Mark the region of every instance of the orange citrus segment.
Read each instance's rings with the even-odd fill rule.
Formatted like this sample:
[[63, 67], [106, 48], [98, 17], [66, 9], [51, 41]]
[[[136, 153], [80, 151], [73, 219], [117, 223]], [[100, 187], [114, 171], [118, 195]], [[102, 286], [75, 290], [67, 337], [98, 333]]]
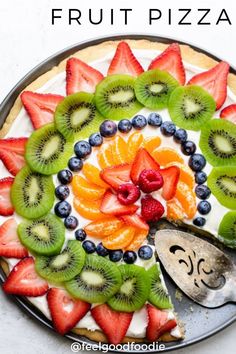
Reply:
[[189, 219], [193, 218], [195, 214], [197, 209], [196, 206], [196, 199], [194, 191], [189, 187], [186, 183], [179, 181], [177, 185], [177, 188], [175, 196], [180, 203], [186, 215]]
[[167, 201], [167, 218], [174, 220], [181, 220], [183, 219], [185, 215], [183, 209], [181, 205], [176, 198], [171, 199], [173, 200]]
[[126, 249], [131, 251], [135, 251], [139, 249], [139, 248], [143, 243], [146, 239], [148, 234], [148, 231], [146, 230], [136, 229], [135, 234], [132, 241], [131, 242], [127, 247], [126, 245]]
[[102, 240], [102, 242], [103, 246], [109, 249], [113, 250], [117, 249], [121, 249], [125, 248], [128, 244], [130, 244], [134, 236], [135, 232], [135, 228], [127, 226], [125, 226]]
[[84, 228], [85, 232], [90, 236], [97, 238], [103, 238], [110, 235], [118, 230], [122, 227], [123, 223], [122, 221], [117, 218], [113, 217], [106, 217], [100, 220], [94, 221], [90, 223], [86, 226]]
[[114, 140], [112, 146], [112, 152], [115, 165], [126, 163], [128, 161], [127, 154], [127, 144], [123, 138], [121, 136], [117, 135]]
[[128, 146], [128, 162], [132, 162], [134, 159], [138, 150], [141, 146], [143, 142], [144, 139], [142, 134], [138, 132], [135, 132], [129, 136], [127, 144]]
[[178, 162], [171, 162], [165, 167], [175, 166], [179, 167], [180, 171], [180, 175], [179, 180], [185, 183], [192, 189], [193, 189], [195, 185], [195, 181], [194, 174], [190, 168], [188, 166]]
[[105, 188], [109, 188], [109, 187], [100, 177], [100, 169], [95, 166], [87, 162], [83, 165], [82, 173], [83, 172], [85, 176], [88, 180], [88, 181], [97, 185], [98, 186]]
[[97, 154], [97, 159], [100, 166], [103, 169], [107, 167], [113, 166], [115, 164], [114, 162], [113, 155], [111, 147], [112, 146], [112, 142], [108, 142], [110, 143], [104, 144], [102, 145], [99, 150]]
[[152, 155], [155, 160], [162, 166], [166, 166], [168, 164], [172, 162], [175, 162], [184, 163], [184, 161], [180, 155], [173, 149], [172, 148], [168, 148], [162, 147], [164, 148], [158, 148], [153, 151], [151, 155]]
[[104, 218], [104, 214], [100, 211], [101, 200], [99, 200], [91, 201], [82, 199], [74, 198], [73, 203], [74, 207], [79, 214], [83, 217], [90, 220], [96, 220]]
[[150, 154], [157, 148], [161, 145], [161, 138], [157, 136], [150, 136], [152, 137], [148, 137], [144, 139], [143, 146]]
[[95, 200], [100, 199], [103, 195], [105, 193], [106, 189], [98, 186], [94, 184], [87, 181], [86, 179], [79, 175], [75, 175], [73, 178], [72, 183], [72, 188], [74, 195], [80, 198], [86, 199], [89, 200]]

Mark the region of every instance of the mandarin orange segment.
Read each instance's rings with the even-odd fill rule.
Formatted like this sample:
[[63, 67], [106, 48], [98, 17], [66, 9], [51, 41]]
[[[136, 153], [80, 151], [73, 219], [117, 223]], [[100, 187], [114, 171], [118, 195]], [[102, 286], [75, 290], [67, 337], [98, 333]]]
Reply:
[[185, 183], [181, 181], [179, 181], [177, 187], [176, 193], [175, 196], [180, 203], [188, 219], [189, 219], [193, 218], [195, 214], [197, 209], [196, 204], [196, 197], [194, 191]]
[[100, 211], [101, 200], [98, 200], [92, 201], [76, 198], [74, 198], [73, 203], [74, 207], [79, 214], [81, 216], [87, 219], [92, 220], [96, 220], [104, 218], [104, 214]]
[[143, 146], [150, 154], [157, 148], [161, 145], [161, 138], [157, 136], [150, 136], [152, 137], [147, 137], [144, 139]]
[[164, 148], [158, 148], [153, 151], [151, 155], [152, 155], [155, 160], [162, 166], [165, 166], [169, 164], [170, 163], [175, 162], [184, 163], [184, 161], [182, 157], [173, 149], [172, 148], [168, 148], [162, 147]]
[[115, 165], [117, 165], [125, 163], [128, 161], [127, 154], [128, 150], [127, 149], [127, 144], [123, 138], [121, 136], [117, 135], [114, 140], [112, 144], [112, 149], [113, 157]]
[[186, 165], [178, 162], [173, 162], [169, 164], [165, 167], [175, 166], [179, 167], [180, 171], [180, 175], [179, 180], [185, 183], [192, 189], [194, 188], [195, 184], [195, 179], [193, 171]]
[[97, 154], [97, 159], [99, 164], [102, 169], [115, 165], [113, 157], [112, 148], [112, 143], [113, 143], [112, 141], [105, 144], [103, 144], [100, 148]]
[[102, 240], [102, 242], [103, 246], [107, 248], [112, 250], [119, 249], [123, 249], [128, 245], [130, 244], [135, 234], [135, 228], [130, 226], [125, 226]]
[[173, 200], [167, 201], [167, 216], [169, 219], [176, 220], [183, 220], [183, 219], [185, 215], [183, 209], [181, 205], [176, 198], [171, 199]]
[[101, 199], [106, 190], [107, 189], [98, 186], [92, 183], [91, 183], [81, 176], [76, 174], [73, 178], [72, 183], [72, 189], [75, 196], [88, 200], [94, 200]]
[[82, 171], [85, 176], [89, 182], [90, 182], [104, 188], [109, 188], [109, 186], [101, 179], [100, 174], [100, 169], [93, 165], [87, 162], [83, 165], [83, 167]]
[[85, 232], [90, 236], [97, 238], [103, 238], [112, 234], [117, 231], [122, 227], [123, 223], [121, 220], [115, 217], [106, 217], [100, 220], [94, 221], [90, 223], [86, 226], [84, 228]]
[[135, 251], [137, 251], [146, 239], [148, 235], [148, 231], [146, 230], [136, 229], [135, 234], [132, 241], [131, 242], [127, 247], [126, 245], [126, 250]]
[[142, 145], [144, 139], [142, 134], [138, 132], [135, 132], [129, 136], [127, 144], [128, 146], [128, 162], [132, 162], [134, 159], [138, 150]]

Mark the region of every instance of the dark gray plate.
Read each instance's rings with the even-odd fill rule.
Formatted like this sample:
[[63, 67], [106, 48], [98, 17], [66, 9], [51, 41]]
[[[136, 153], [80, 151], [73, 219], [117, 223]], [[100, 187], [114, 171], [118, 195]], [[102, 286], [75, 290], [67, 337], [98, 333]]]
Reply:
[[[165, 351], [181, 348], [200, 341], [218, 332], [226, 327], [236, 320], [236, 306], [232, 304], [228, 304], [223, 307], [216, 309], [206, 309], [196, 304], [184, 295], [181, 302], [175, 298], [176, 286], [170, 278], [166, 276], [167, 285], [173, 300], [176, 309], [181, 320], [185, 324], [186, 332], [186, 337], [183, 341], [167, 343]], [[65, 58], [79, 50], [109, 40], [134, 39], [145, 39], [156, 42], [170, 43], [177, 40], [174, 39], [143, 35], [121, 35], [97, 39], [77, 44], [58, 53], [49, 58], [36, 67], [19, 82], [6, 97], [0, 106], [0, 127], [2, 126], [16, 98], [24, 88], [41, 75], [49, 70]], [[53, 329], [50, 321], [39, 311], [23, 297], [11, 296], [12, 299], [34, 318], [49, 328]], [[72, 333], [65, 336], [74, 341], [82, 342], [92, 344], [96, 344], [86, 338]], [[198, 51], [206, 54], [216, 60], [221, 59], [201, 49], [191, 45], [191, 47]], [[233, 259], [236, 264], [236, 253], [229, 250], [225, 250]], [[3, 272], [0, 268], [0, 278], [2, 282], [5, 277]], [[231, 72], [236, 74], [236, 70], [231, 68]], [[140, 352], [140, 350], [133, 351], [131, 350], [128, 352]], [[188, 44], [178, 40], [177, 42], [184, 44]], [[127, 351], [127, 348], [118, 352]], [[153, 353], [153, 350], [148, 351]]]

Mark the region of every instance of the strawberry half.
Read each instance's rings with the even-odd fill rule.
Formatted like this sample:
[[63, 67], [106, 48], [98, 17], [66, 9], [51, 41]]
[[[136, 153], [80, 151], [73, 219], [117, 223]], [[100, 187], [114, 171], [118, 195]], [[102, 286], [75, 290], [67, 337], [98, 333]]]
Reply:
[[95, 321], [99, 326], [102, 330], [106, 336], [109, 343], [116, 344], [122, 343], [130, 324], [133, 316], [133, 313], [122, 312], [118, 312], [113, 310], [106, 304], [102, 304], [92, 308], [91, 313]]
[[184, 66], [182, 60], [180, 48], [178, 43], [173, 43], [150, 63], [148, 70], [156, 69], [157, 68], [168, 72], [182, 85], [186, 84], [185, 83], [186, 77]]
[[71, 58], [67, 60], [66, 71], [66, 91], [68, 95], [81, 91], [90, 92], [94, 92], [96, 85], [105, 77], [100, 72], [79, 59], [77, 58]]
[[12, 218], [4, 222], [0, 227], [0, 256], [12, 258], [23, 258], [27, 256], [28, 254], [27, 250], [26, 250], [20, 242], [17, 232], [17, 225], [16, 221]]
[[161, 175], [162, 175], [164, 182], [162, 190], [162, 196], [165, 200], [169, 200], [173, 198], [174, 197], [176, 193], [177, 185], [179, 178], [180, 174], [180, 170], [179, 167], [175, 166], [173, 166], [160, 170]]
[[142, 217], [137, 214], [132, 214], [134, 215], [125, 215], [120, 218], [127, 224], [127, 225], [137, 227], [135, 228], [146, 230], [148, 231], [149, 230], [149, 226], [148, 225], [142, 218]]
[[228, 106], [223, 109], [220, 114], [220, 118], [225, 119], [232, 122], [232, 123], [236, 123], [236, 104], [232, 104]]
[[6, 293], [10, 294], [26, 296], [35, 297], [43, 295], [48, 291], [48, 285], [46, 281], [39, 277], [35, 270], [35, 263], [33, 257], [26, 257], [16, 264], [10, 273], [8, 277], [3, 285], [3, 289]]
[[21, 169], [25, 164], [24, 154], [25, 152], [25, 147], [28, 139], [26, 138], [9, 138], [7, 139], [0, 139], [0, 158], [9, 172], [13, 175], [15, 176]]
[[113, 167], [108, 167], [104, 169], [100, 172], [100, 177], [108, 184], [114, 189], [116, 190], [120, 187], [119, 186], [130, 181], [130, 175], [131, 165], [129, 164], [120, 164], [122, 165], [117, 165]]
[[126, 42], [122, 41], [118, 45], [114, 56], [111, 62], [107, 73], [108, 75], [117, 74], [128, 74], [133, 76], [137, 76], [141, 74], [144, 70], [134, 55], [130, 47]]
[[159, 170], [160, 168], [159, 164], [158, 164], [148, 152], [148, 151], [143, 148], [140, 148], [137, 153], [133, 162], [131, 169], [130, 176], [134, 184], [138, 184], [140, 175], [143, 170]]
[[10, 177], [5, 177], [7, 178], [0, 179], [0, 215], [5, 216], [9, 216], [13, 214], [14, 213], [14, 209], [11, 202], [10, 192], [12, 184], [13, 184], [14, 178]]
[[166, 311], [162, 311], [154, 307], [149, 304], [147, 304], [146, 309], [147, 307], [148, 319], [148, 325], [146, 331], [146, 337], [149, 341], [153, 342], [158, 340], [164, 333], [168, 333], [169, 332], [174, 328], [176, 327], [177, 323], [175, 319], [168, 320], [168, 314]]
[[21, 100], [30, 118], [34, 128], [37, 129], [46, 124], [53, 122], [54, 117], [54, 113], [58, 104], [64, 97], [60, 95], [36, 93], [28, 91], [24, 91], [21, 95]]
[[229, 71], [230, 65], [226, 62], [222, 61], [214, 67], [209, 70], [202, 73], [196, 75], [192, 77], [188, 83], [194, 85], [198, 85], [202, 87], [211, 94], [216, 102], [216, 111], [222, 106], [225, 101], [227, 94], [227, 79]]
[[81, 320], [90, 309], [91, 305], [83, 301], [72, 298], [64, 289], [54, 288], [50, 288], [47, 295], [48, 306], [51, 314], [53, 325], [57, 332], [63, 335], [73, 329], [77, 323]]
[[100, 211], [103, 213], [108, 215], [119, 216], [133, 214], [137, 211], [138, 207], [139, 206], [133, 205], [122, 205], [118, 200], [116, 195], [114, 194], [109, 190], [104, 194], [101, 204], [100, 209]]

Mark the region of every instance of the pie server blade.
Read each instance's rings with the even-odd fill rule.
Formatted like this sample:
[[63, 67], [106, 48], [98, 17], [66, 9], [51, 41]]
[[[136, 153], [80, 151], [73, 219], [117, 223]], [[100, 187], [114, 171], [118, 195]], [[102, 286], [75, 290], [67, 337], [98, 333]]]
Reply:
[[236, 267], [229, 257], [210, 243], [188, 233], [177, 230], [168, 230], [157, 231], [155, 239], [155, 245], [159, 259], [167, 272], [179, 288], [194, 301], [206, 307], [213, 308], [218, 307], [228, 302], [236, 302]]

